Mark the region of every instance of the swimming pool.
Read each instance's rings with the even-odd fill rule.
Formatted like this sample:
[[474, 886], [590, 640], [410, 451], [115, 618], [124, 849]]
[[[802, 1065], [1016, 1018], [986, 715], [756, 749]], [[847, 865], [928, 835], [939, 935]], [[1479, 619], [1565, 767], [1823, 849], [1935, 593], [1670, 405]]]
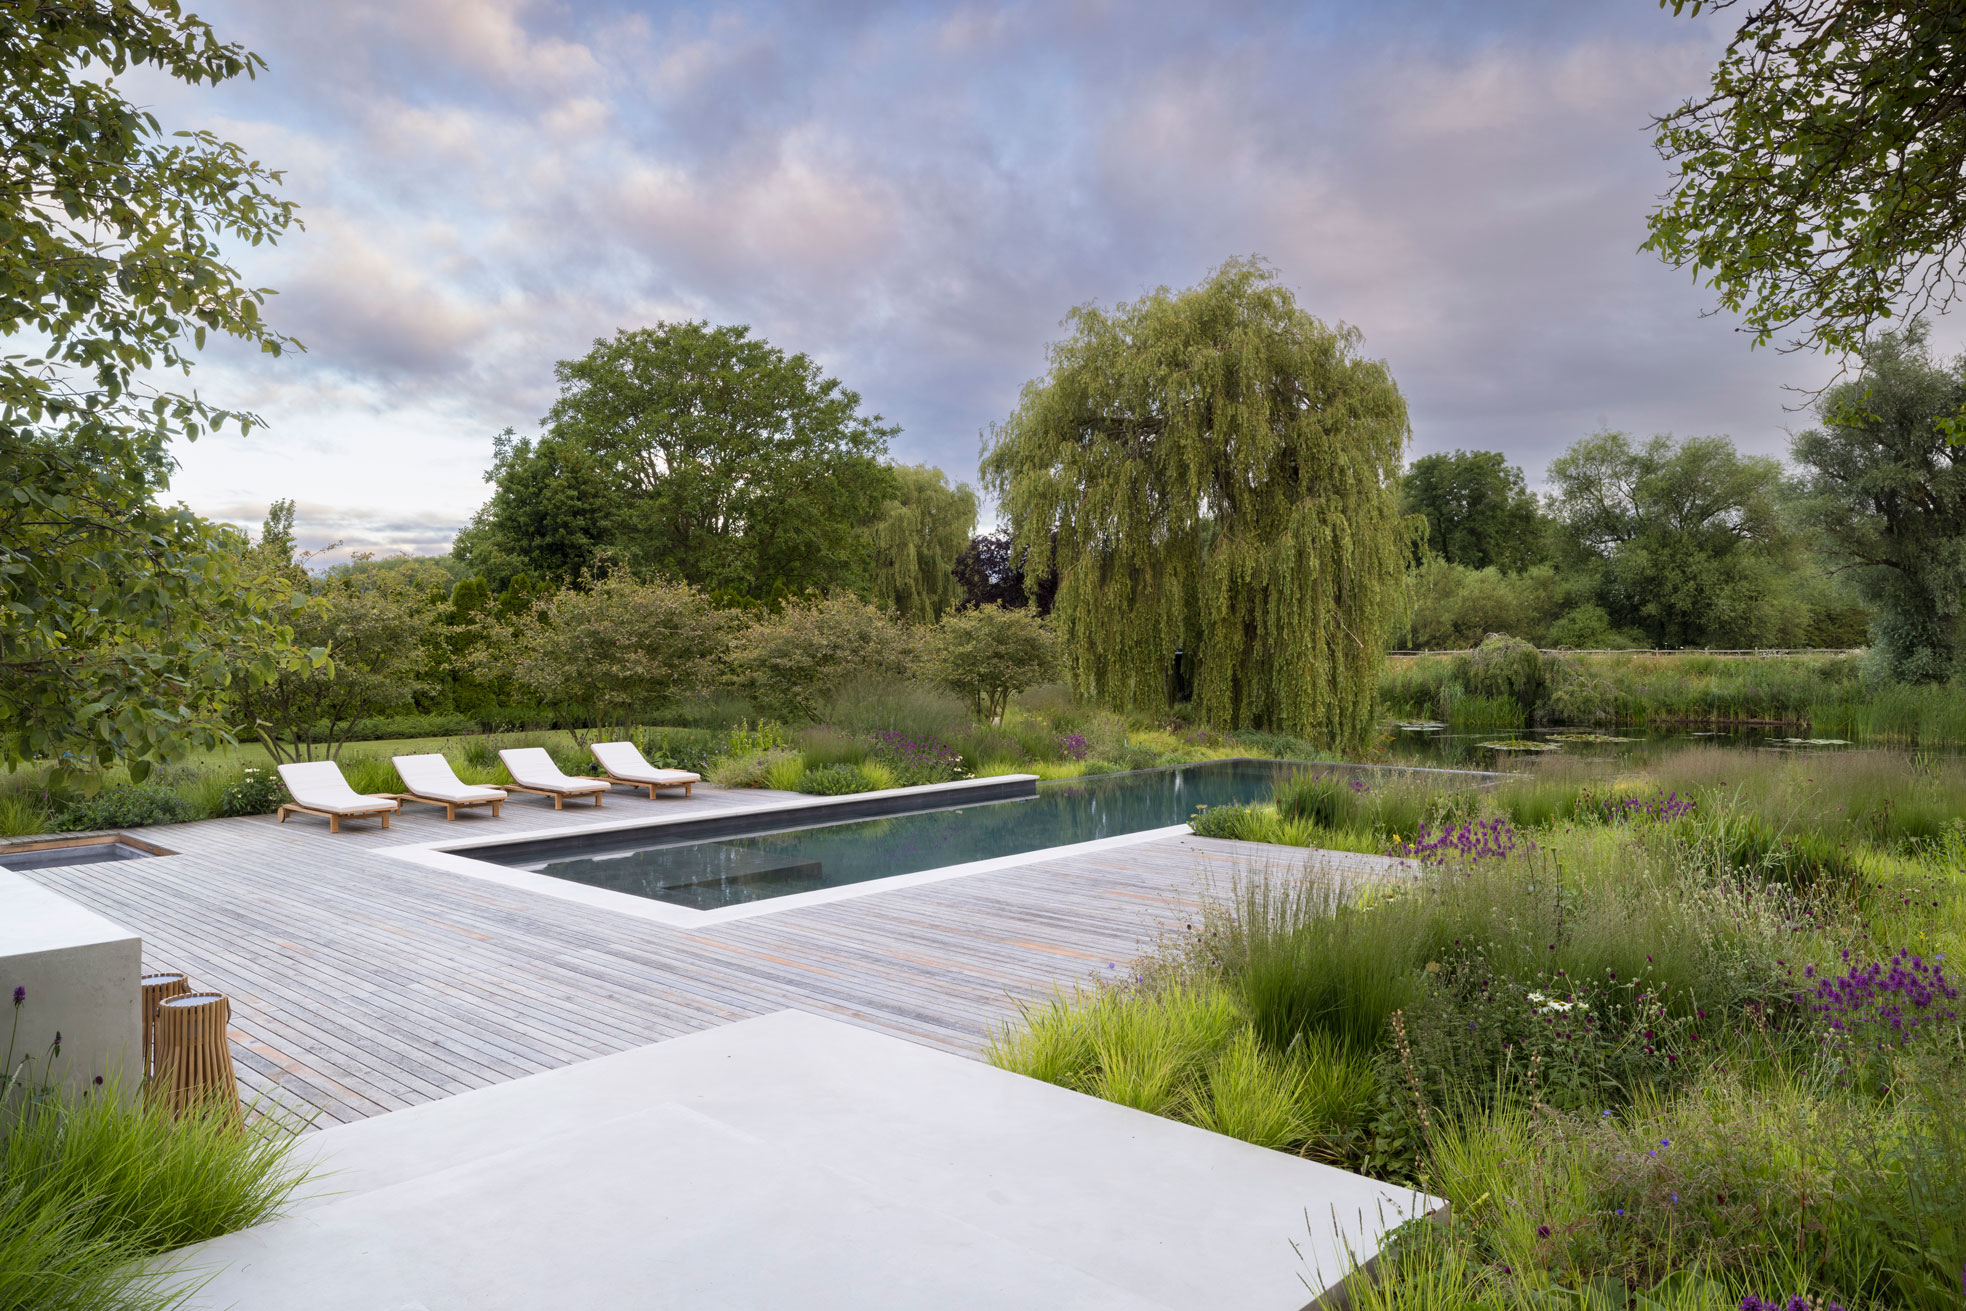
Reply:
[[1238, 759], [1037, 784], [1035, 796], [948, 806], [931, 793], [922, 794], [923, 811], [845, 822], [797, 824], [800, 816], [763, 814], [748, 819], [759, 831], [705, 840], [644, 829], [475, 849], [472, 858], [701, 911], [1174, 826], [1185, 822], [1198, 808], [1265, 800], [1279, 780], [1318, 766], [1288, 761]]

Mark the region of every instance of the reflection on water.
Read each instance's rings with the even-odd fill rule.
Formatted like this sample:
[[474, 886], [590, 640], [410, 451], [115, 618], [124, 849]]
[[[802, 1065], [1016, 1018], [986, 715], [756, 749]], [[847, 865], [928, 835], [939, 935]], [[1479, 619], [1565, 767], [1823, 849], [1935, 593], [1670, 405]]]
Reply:
[[528, 869], [577, 882], [700, 909], [706, 909], [1183, 824], [1199, 807], [1267, 800], [1277, 781], [1313, 766], [1290, 762], [1235, 760], [1039, 784], [1037, 797], [718, 841], [666, 846], [647, 846], [648, 837], [624, 834], [622, 850], [525, 863]]
[[[1850, 744], [1819, 740], [1812, 744], [1793, 735], [1804, 730], [1788, 727], [1692, 728], [1602, 727], [1580, 726], [1537, 729], [1504, 728], [1481, 730], [1417, 724], [1394, 727], [1388, 747], [1392, 760], [1433, 767], [1510, 769], [1541, 756], [1557, 754], [1640, 765], [1669, 752], [1702, 745], [1735, 747], [1822, 750]], [[1487, 743], [1530, 743], [1557, 748], [1554, 752], [1496, 749]]]

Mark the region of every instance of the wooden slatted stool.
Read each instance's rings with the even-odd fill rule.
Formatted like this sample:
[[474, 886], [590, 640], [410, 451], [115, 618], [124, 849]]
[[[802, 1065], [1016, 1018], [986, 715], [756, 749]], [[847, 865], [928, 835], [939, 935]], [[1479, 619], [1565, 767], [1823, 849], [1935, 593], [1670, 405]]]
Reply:
[[155, 1032], [159, 1004], [167, 998], [190, 993], [190, 986], [186, 975], [178, 972], [159, 972], [144, 975], [141, 980], [141, 1033], [142, 1077], [147, 1081], [155, 1075]]
[[236, 1117], [239, 1113], [238, 1090], [228, 1041], [229, 1003], [221, 993], [188, 993], [165, 999], [159, 1003], [156, 1043], [157, 1076], [149, 1087], [173, 1115], [206, 1101], [220, 1106]]

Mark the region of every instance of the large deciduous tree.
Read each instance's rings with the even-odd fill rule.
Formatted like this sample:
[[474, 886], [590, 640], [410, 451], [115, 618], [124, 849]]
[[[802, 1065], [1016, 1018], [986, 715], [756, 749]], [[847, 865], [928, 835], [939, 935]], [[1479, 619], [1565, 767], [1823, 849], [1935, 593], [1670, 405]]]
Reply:
[[970, 543], [977, 516], [977, 497], [966, 483], [951, 487], [942, 471], [929, 466], [895, 466], [895, 495], [884, 503], [873, 529], [872, 595], [875, 603], [910, 621], [931, 624], [954, 607], [962, 597], [953, 568]]
[[1018, 410], [995, 431], [983, 465], [1035, 573], [1055, 564], [1059, 580], [1055, 607], [1070, 677], [1079, 689], [1125, 709], [1158, 710], [1169, 705], [1177, 650], [1194, 658], [1193, 697], [1199, 714], [1223, 726], [1259, 726], [1353, 744], [1369, 729], [1376, 675], [1404, 602], [1402, 579], [1412, 531], [1399, 509], [1398, 479], [1409, 429], [1405, 403], [1384, 364], [1360, 358], [1356, 331], [1328, 327], [1300, 308], [1269, 267], [1258, 261], [1230, 261], [1187, 292], [1158, 291], [1109, 312], [1088, 304], [1071, 312], [1072, 335], [1050, 347], [1050, 371], [1026, 387]]
[[[1955, 0], [1908, 4], [1900, 0], [1748, 0], [1743, 20], [1721, 59], [1708, 90], [1657, 121], [1657, 149], [1679, 170], [1664, 201], [1651, 217], [1648, 248], [1708, 280], [1726, 309], [1742, 314], [1758, 345], [1799, 330], [1797, 345], [1856, 351], [1905, 297], [1914, 313], [1951, 302], [1966, 264], [1966, 8]], [[1680, 13], [1732, 8], [1737, 0], [1660, 0]]]
[[210, 332], [230, 335], [277, 355], [289, 343], [259, 318], [264, 292], [241, 285], [219, 242], [271, 242], [293, 223], [291, 204], [273, 194], [280, 177], [209, 132], [171, 132], [126, 98], [112, 77], [140, 68], [195, 86], [252, 75], [262, 62], [168, 0], [48, 0], [0, 5], [0, 332], [16, 347], [0, 357], [0, 632], [0, 760], [52, 758], [64, 769], [125, 761], [140, 779], [154, 760], [225, 737], [220, 707], [235, 679], [269, 674], [291, 654], [278, 598], [253, 588], [237, 535], [153, 499], [168, 486], [170, 440], [254, 421], [187, 394], [150, 388], [145, 379], [186, 368]]
[[485, 479], [495, 484], [494, 494], [453, 546], [453, 554], [501, 590], [520, 571], [534, 578], [567, 582], [597, 571], [604, 555], [615, 547], [622, 518], [620, 490], [594, 455], [578, 442], [548, 434], [537, 440], [518, 438], [509, 427], [494, 440], [494, 462]]
[[1824, 537], [1831, 560], [1878, 611], [1871, 625], [1872, 659], [1876, 672], [1898, 682], [1939, 682], [1951, 677], [1959, 668], [1961, 603], [1966, 577], [1966, 453], [1949, 440], [1945, 420], [1966, 410], [1966, 356], [1944, 366], [1930, 356], [1924, 322], [1917, 321], [1902, 333], [1880, 335], [1866, 355], [1860, 376], [1827, 392], [1817, 403], [1822, 426], [1797, 435], [1791, 447], [1795, 460], [1806, 470], [1803, 515]]
[[1777, 460], [1740, 455], [1727, 437], [1676, 438], [1660, 434], [1639, 445], [1622, 433], [1607, 431], [1582, 439], [1551, 463], [1552, 510], [1560, 532], [1583, 562], [1602, 571], [1598, 594], [1614, 622], [1635, 625], [1660, 647], [1787, 645], [1799, 636], [1808, 616], [1790, 594], [1790, 541], [1782, 526], [1783, 471]]
[[1500, 452], [1459, 451], [1421, 456], [1407, 470], [1401, 488], [1406, 512], [1426, 517], [1427, 543], [1433, 553], [1454, 564], [1477, 570], [1492, 567], [1508, 570], [1523, 569], [1537, 562], [1541, 553], [1539, 513], [1535, 497], [1527, 490], [1522, 472]]
[[588, 355], [555, 366], [562, 393], [545, 421], [551, 439], [588, 451], [616, 493], [618, 545], [628, 563], [720, 593], [754, 600], [867, 585], [866, 533], [895, 486], [883, 458], [894, 428], [860, 411], [861, 399], [803, 354], [788, 355], [740, 327], [683, 322], [624, 332], [596, 342]]

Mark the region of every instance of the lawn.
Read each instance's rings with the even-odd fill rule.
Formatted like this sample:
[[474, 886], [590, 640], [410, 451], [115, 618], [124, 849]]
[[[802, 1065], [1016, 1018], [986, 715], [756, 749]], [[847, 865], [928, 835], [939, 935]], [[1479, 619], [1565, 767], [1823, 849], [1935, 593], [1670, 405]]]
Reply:
[[1301, 781], [1239, 821], [1278, 837], [1413, 855], [1424, 874], [1416, 881], [1362, 886], [1320, 876], [1314, 853], [1280, 856], [1213, 889], [1205, 914], [1114, 985], [1059, 998], [996, 1035], [991, 1058], [1004, 1067], [1252, 1141], [1426, 1188], [1452, 1202], [1452, 1222], [1401, 1234], [1365, 1307], [1736, 1307], [1808, 1296], [1816, 1307], [1959, 1307], [1966, 1253], [1966, 1040], [1951, 963], [1966, 943], [1966, 765], [1881, 751], [1815, 756], [1697, 749], [1620, 776], [1557, 760], [1489, 792]]

